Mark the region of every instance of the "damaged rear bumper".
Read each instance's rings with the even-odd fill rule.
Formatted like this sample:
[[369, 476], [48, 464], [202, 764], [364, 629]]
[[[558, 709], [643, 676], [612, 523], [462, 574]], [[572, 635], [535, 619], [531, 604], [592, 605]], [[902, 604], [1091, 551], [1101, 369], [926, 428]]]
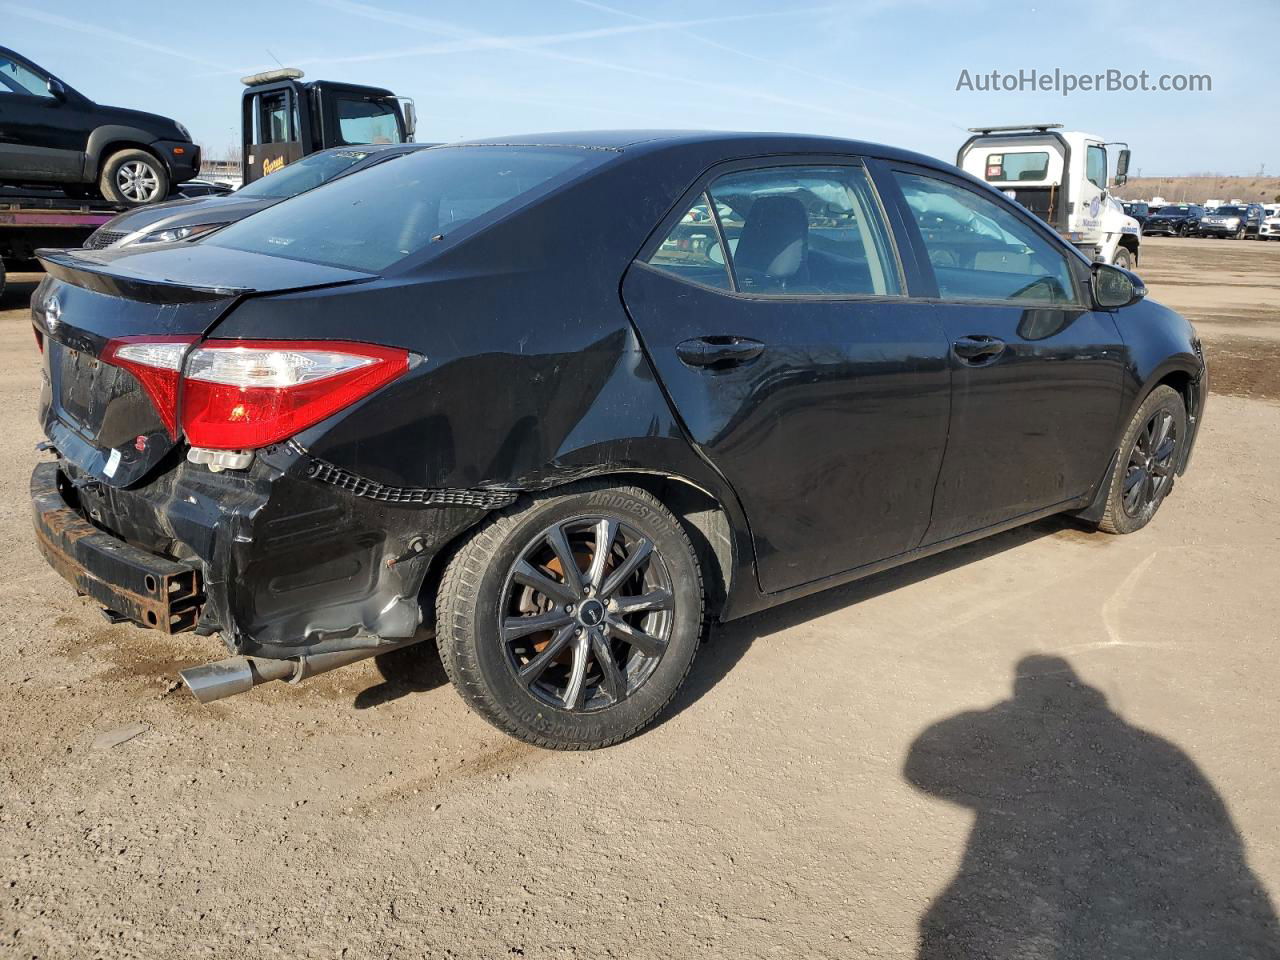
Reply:
[[182, 460], [141, 486], [126, 488], [101, 485], [66, 459], [38, 465], [30, 481], [37, 539], [48, 562], [81, 593], [138, 624], [171, 632], [188, 629], [220, 633], [232, 653], [278, 660], [380, 646], [385, 642], [413, 636], [423, 621], [420, 592], [430, 564], [445, 545], [513, 494], [454, 495], [461, 491], [402, 491], [359, 478], [352, 480], [290, 443], [257, 452], [249, 470], [217, 473]]
[[150, 554], [97, 529], [67, 504], [59, 485], [60, 473], [56, 463], [41, 463], [32, 474], [30, 486], [37, 546], [54, 570], [74, 586], [81, 595], [89, 595], [109, 611], [143, 626], [171, 634], [195, 628], [204, 599], [201, 589], [201, 573], [193, 566]]

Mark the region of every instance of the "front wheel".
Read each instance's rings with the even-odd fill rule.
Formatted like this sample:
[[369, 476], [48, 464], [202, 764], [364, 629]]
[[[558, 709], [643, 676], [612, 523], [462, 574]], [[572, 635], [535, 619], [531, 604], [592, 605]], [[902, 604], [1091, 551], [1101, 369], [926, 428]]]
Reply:
[[1133, 267], [1132, 255], [1128, 249], [1124, 247], [1118, 247], [1113, 257], [1113, 265], [1119, 268], [1132, 271]]
[[108, 157], [102, 168], [99, 185], [102, 194], [108, 201], [130, 207], [139, 206], [164, 200], [169, 193], [169, 180], [167, 171], [162, 163], [152, 154], [140, 149], [131, 149], [117, 152]]
[[1118, 534], [1135, 532], [1148, 524], [1172, 488], [1187, 431], [1187, 415], [1182, 397], [1168, 385], [1162, 385], [1155, 388], [1138, 409], [1125, 432], [1110, 480], [1108, 498], [1104, 515], [1098, 526], [1106, 532]]
[[588, 749], [612, 745], [642, 730], [667, 706], [686, 677], [699, 642], [704, 596], [697, 557], [680, 523], [658, 500], [640, 488], [591, 484], [566, 493], [545, 493], [486, 522], [456, 554], [445, 571], [437, 597], [437, 640], [445, 670], [468, 705], [500, 730], [531, 744], [558, 749]]

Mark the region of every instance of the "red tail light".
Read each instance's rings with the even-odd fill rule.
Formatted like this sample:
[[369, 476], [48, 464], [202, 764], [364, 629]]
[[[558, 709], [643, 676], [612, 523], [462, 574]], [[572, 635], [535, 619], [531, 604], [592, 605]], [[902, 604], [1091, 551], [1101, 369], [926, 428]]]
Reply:
[[155, 337], [144, 336], [115, 339], [109, 342], [101, 355], [101, 361], [127, 369], [143, 386], [170, 435], [176, 440], [178, 434], [176, 420], [177, 399], [183, 356], [196, 338], [188, 336], [170, 337]]
[[283, 440], [317, 423], [384, 386], [408, 370], [408, 352], [402, 349], [356, 343], [324, 341], [208, 341], [192, 352], [185, 365], [182, 398], [182, 427], [192, 445], [220, 449], [255, 449]]
[[177, 436], [176, 412], [181, 395], [181, 428], [192, 446], [237, 450], [256, 449], [288, 438], [360, 400], [407, 371], [409, 354], [403, 349], [340, 341], [207, 341], [187, 353], [194, 339], [149, 337], [112, 340], [103, 354], [103, 360], [129, 369], [143, 384], [171, 435]]

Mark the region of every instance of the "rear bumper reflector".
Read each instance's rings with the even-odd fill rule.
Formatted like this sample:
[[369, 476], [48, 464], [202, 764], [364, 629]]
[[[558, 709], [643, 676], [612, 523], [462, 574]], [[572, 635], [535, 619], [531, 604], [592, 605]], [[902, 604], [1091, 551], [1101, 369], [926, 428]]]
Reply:
[[66, 503], [58, 484], [58, 464], [46, 461], [35, 468], [30, 485], [37, 545], [50, 565], [80, 593], [91, 597], [106, 608], [142, 626], [170, 634], [193, 629], [199, 617], [203, 600], [200, 573], [195, 567], [148, 553], [96, 528]]

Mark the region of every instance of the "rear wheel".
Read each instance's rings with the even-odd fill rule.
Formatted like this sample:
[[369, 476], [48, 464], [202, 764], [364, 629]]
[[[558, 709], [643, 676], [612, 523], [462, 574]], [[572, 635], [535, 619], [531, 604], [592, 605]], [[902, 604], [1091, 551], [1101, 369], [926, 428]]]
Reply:
[[140, 206], [164, 200], [169, 193], [169, 178], [163, 164], [152, 154], [140, 149], [131, 149], [117, 152], [109, 156], [103, 165], [99, 181], [101, 194], [109, 201], [127, 206]]
[[639, 488], [588, 485], [567, 493], [542, 495], [487, 522], [457, 553], [445, 571], [437, 598], [437, 637], [444, 669], [471, 708], [504, 732], [533, 744], [558, 749], [589, 749], [613, 744], [642, 730], [667, 706], [688, 673], [700, 636], [704, 600], [696, 555], [679, 522], [658, 500]]
[[1187, 432], [1186, 409], [1181, 396], [1169, 386], [1162, 385], [1153, 390], [1134, 415], [1120, 445], [1115, 467], [1109, 482], [1108, 501], [1099, 528], [1115, 534], [1136, 532], [1150, 521], [1174, 485], [1175, 473]]

